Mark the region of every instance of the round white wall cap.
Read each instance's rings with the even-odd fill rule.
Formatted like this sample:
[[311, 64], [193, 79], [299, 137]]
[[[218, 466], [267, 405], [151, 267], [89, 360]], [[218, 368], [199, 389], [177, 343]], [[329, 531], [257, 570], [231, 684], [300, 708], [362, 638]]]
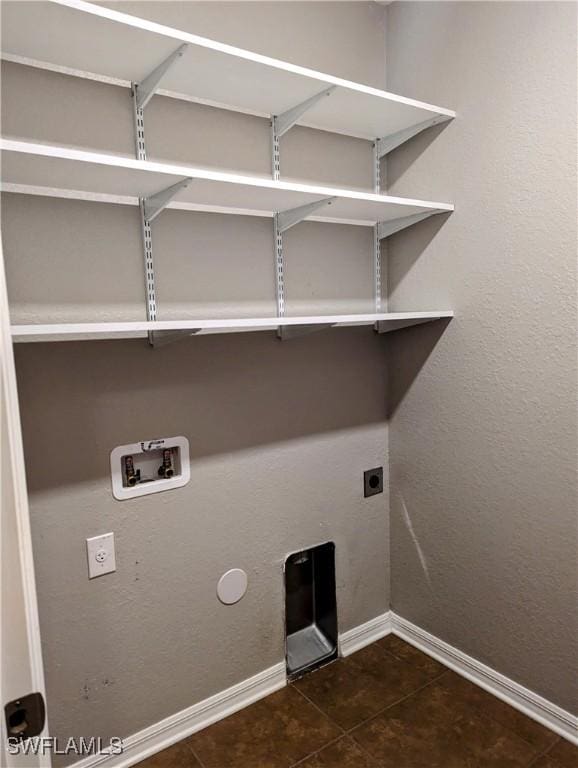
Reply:
[[241, 569], [236, 568], [228, 571], [220, 578], [217, 587], [217, 595], [220, 601], [227, 605], [237, 603], [245, 594], [247, 589], [248, 579], [246, 572]]

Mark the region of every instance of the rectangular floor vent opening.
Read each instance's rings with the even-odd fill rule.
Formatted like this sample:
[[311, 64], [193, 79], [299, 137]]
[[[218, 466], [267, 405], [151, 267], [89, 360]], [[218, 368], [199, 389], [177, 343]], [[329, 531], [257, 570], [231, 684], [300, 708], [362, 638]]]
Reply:
[[337, 618], [335, 584], [335, 546], [332, 541], [318, 546], [291, 554], [285, 563], [286, 617], [286, 654], [287, 672], [290, 679], [294, 679], [313, 669], [337, 657]]

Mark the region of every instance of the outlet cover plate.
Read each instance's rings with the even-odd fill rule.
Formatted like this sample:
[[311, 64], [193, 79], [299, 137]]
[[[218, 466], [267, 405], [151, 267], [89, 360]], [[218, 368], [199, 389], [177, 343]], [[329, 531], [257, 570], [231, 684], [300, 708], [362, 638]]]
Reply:
[[114, 537], [113, 532], [93, 537], [86, 539], [88, 564], [89, 580], [116, 570]]
[[368, 470], [364, 472], [364, 497], [369, 497], [383, 492], [383, 467], [376, 467], [376, 468]]

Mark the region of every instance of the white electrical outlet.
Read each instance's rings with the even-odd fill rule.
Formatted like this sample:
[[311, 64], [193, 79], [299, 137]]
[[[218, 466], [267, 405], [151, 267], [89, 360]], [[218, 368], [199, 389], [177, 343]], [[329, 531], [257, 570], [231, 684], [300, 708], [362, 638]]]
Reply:
[[114, 538], [113, 532], [93, 537], [86, 539], [88, 563], [88, 573], [90, 579], [112, 572], [116, 570]]

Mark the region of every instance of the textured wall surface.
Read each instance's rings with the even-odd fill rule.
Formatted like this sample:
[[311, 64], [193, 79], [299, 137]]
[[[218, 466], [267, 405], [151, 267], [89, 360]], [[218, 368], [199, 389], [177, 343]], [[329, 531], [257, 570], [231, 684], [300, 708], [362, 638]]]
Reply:
[[[282, 564], [287, 553], [330, 539], [336, 542], [339, 627], [342, 632], [387, 611], [389, 599], [387, 494], [363, 500], [362, 470], [375, 466], [387, 464], [385, 339], [366, 329], [342, 329], [281, 343], [270, 333], [194, 338], [154, 351], [143, 341], [19, 345], [17, 355], [51, 730], [54, 735], [127, 735], [284, 660]], [[137, 208], [13, 194], [3, 196], [3, 234], [13, 321], [144, 319], [142, 258]], [[271, 220], [168, 210], [153, 225], [160, 318], [266, 314], [274, 312], [273, 236]], [[188, 11], [225, 38], [280, 57], [296, 51], [308, 65], [385, 85], [384, 10], [371, 3], [201, 4], [162, 4], [167, 15]], [[129, 90], [4, 62], [3, 69], [3, 127], [5, 134], [131, 154], [133, 145]], [[372, 230], [363, 227], [305, 223], [286, 234], [288, 312], [363, 311], [372, 307]], [[268, 174], [269, 170], [269, 128], [266, 120], [154, 96], [146, 112], [148, 155]], [[149, 437], [185, 434], [191, 443], [192, 477], [187, 488], [124, 502], [112, 499], [108, 453], [114, 446]], [[370, 143], [298, 127], [282, 140], [284, 175], [365, 187], [371, 186]], [[110, 530], [116, 533], [117, 573], [88, 581], [84, 539]], [[226, 608], [216, 600], [216, 582], [223, 572], [234, 565], [248, 570], [249, 591], [240, 604]], [[138, 10], [154, 12], [153, 4], [143, 3]]]
[[456, 211], [446, 222], [428, 222], [389, 240], [391, 309], [404, 305], [453, 307], [457, 315], [442, 335], [438, 327], [403, 331], [392, 338], [390, 406], [393, 610], [565, 708], [577, 711], [578, 614], [576, 605], [577, 539], [576, 135], [576, 5], [572, 3], [395, 3], [388, 7], [388, 88], [457, 109], [459, 119], [426, 135], [389, 156], [388, 171], [391, 192], [455, 201]]

